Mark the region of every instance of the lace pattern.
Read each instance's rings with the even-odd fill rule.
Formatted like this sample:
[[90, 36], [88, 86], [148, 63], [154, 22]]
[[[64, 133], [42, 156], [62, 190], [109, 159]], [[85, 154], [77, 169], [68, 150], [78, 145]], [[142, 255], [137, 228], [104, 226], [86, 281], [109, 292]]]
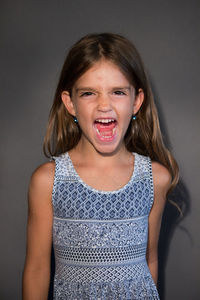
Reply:
[[56, 168], [53, 194], [54, 216], [62, 218], [87, 219], [124, 219], [147, 215], [149, 214], [153, 200], [153, 189], [152, 176], [150, 176], [151, 170], [151, 164], [148, 157], [135, 156], [135, 165], [133, 174], [129, 182], [122, 188], [116, 191], [110, 192], [104, 192], [96, 190], [88, 186], [80, 179], [73, 166], [68, 154], [66, 154], [56, 159]]
[[114, 220], [110, 221], [106, 220], [102, 221], [98, 220], [93, 221], [85, 220], [60, 219], [55, 217], [54, 220], [53, 232], [54, 242], [55, 245], [62, 245], [68, 247], [94, 248], [101, 247], [118, 247], [125, 246], [138, 245], [143, 244], [147, 242], [148, 228], [148, 216], [143, 217], [120, 221], [121, 220]]
[[160, 299], [146, 262], [146, 252], [148, 232], [148, 217], [153, 201], [153, 184], [150, 158], [135, 154], [135, 162], [134, 171], [130, 180], [125, 186], [118, 190], [109, 192], [100, 191], [93, 188], [84, 183], [77, 173], [67, 152], [56, 158], [56, 168], [52, 198], [54, 211], [53, 240], [56, 263], [56, 268], [54, 284], [54, 299], [59, 300], [69, 299], [78, 300], [103, 300]]
[[67, 264], [58, 263], [57, 268], [56, 278], [64, 282], [67, 281], [71, 282], [84, 283], [82, 284], [90, 283], [109, 282], [116, 282], [133, 279], [137, 275], [138, 281], [145, 274], [147, 270], [147, 266], [144, 259], [136, 263], [131, 263], [122, 265], [112, 266], [95, 266], [97, 267], [91, 266], [78, 266]]
[[[67, 272], [71, 278], [71, 274], [76, 274], [76, 280], [71, 280], [69, 281], [61, 279], [57, 277], [55, 279], [55, 283], [57, 287], [55, 294], [55, 298], [61, 300], [67, 299], [70, 300], [82, 300], [96, 300], [148, 300], [159, 299], [158, 293], [154, 284], [151, 276], [145, 269], [144, 265], [139, 264], [138, 266], [132, 266], [131, 268], [127, 268], [126, 272], [124, 271], [124, 267], [120, 268], [115, 268], [115, 270], [110, 270], [110, 268], [105, 268], [98, 272], [99, 273], [95, 272], [97, 268], [91, 268], [90, 271], [86, 268], [74, 270], [70, 270], [71, 267], [68, 267]], [[109, 274], [116, 274], [116, 278], [111, 281]], [[141, 276], [135, 281], [135, 274], [141, 274]], [[77, 278], [81, 278], [81, 282], [76, 282]], [[90, 281], [91, 278], [97, 278], [96, 280]], [[133, 279], [126, 279], [130, 276]], [[83, 278], [89, 278], [86, 280], [82, 279]], [[102, 276], [98, 276], [101, 272]], [[95, 277], [96, 273], [98, 277]], [[87, 274], [88, 277], [84, 276]]]
[[111, 265], [124, 264], [124, 263], [137, 261], [145, 258], [146, 249], [146, 245], [140, 245], [138, 246], [121, 247], [115, 248], [99, 248], [95, 249], [81, 248], [77, 248], [67, 247], [69, 248], [56, 247], [55, 250], [57, 258], [64, 261], [64, 263], [79, 265], [91, 265], [95, 266], [102, 265], [107, 265], [105, 264]]

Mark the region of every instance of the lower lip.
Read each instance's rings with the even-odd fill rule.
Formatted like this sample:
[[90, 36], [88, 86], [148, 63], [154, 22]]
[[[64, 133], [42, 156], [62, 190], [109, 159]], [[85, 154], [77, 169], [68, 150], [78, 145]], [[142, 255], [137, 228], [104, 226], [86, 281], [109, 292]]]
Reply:
[[117, 127], [116, 129], [117, 126], [114, 126], [116, 127], [112, 130], [112, 134], [111, 136], [107, 135], [106, 137], [106, 135], [104, 136], [99, 133], [98, 129], [94, 127], [96, 135], [98, 139], [99, 140], [103, 142], [111, 142], [115, 139], [116, 135], [116, 131]]

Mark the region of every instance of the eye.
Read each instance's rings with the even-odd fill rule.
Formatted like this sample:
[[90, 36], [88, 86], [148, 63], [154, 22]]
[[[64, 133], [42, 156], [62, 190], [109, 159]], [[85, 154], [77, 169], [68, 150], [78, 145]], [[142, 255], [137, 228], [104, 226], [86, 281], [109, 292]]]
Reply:
[[117, 90], [113, 92], [115, 93], [113, 94], [121, 96], [122, 95], [126, 95], [126, 93], [125, 92], [120, 90]]
[[88, 92], [90, 91], [81, 93], [81, 95], [79, 96], [83, 97], [87, 97], [93, 95], [93, 92]]

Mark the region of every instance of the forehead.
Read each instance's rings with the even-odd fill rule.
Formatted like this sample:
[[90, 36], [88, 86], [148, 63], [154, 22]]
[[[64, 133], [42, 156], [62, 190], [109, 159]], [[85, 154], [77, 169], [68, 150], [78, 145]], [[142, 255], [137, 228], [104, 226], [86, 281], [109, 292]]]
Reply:
[[75, 84], [76, 87], [80, 85], [90, 84], [93, 85], [123, 85], [130, 85], [130, 83], [126, 76], [124, 74], [116, 64], [108, 60], [103, 59], [99, 61], [94, 63], [83, 75], [79, 77]]

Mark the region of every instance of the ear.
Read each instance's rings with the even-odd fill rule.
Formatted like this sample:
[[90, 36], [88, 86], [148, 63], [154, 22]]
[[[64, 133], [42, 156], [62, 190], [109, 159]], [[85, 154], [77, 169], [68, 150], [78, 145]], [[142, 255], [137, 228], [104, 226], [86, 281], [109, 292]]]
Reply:
[[61, 95], [61, 98], [64, 105], [69, 113], [73, 116], [77, 115], [76, 114], [72, 100], [70, 95], [68, 91], [63, 91]]
[[135, 97], [135, 98], [133, 106], [133, 114], [135, 115], [139, 110], [144, 100], [144, 93], [142, 89], [140, 89], [139, 88], [138, 93]]

